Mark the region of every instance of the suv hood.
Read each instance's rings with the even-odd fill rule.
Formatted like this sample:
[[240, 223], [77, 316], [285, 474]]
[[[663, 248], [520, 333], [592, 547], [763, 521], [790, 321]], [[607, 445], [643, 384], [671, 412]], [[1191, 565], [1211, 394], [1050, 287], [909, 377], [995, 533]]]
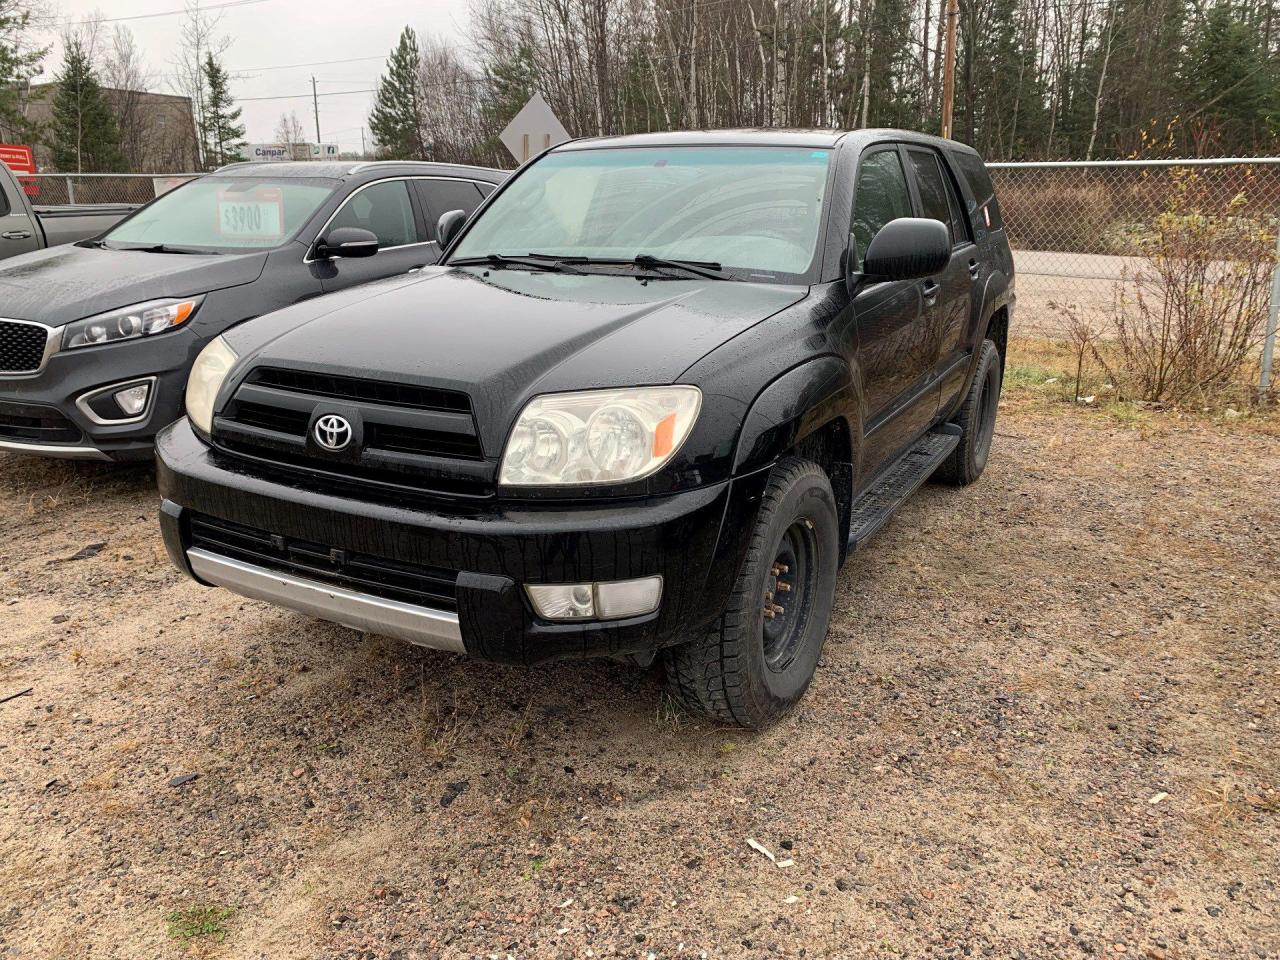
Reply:
[[240, 328], [227, 339], [256, 366], [276, 366], [442, 387], [470, 394], [485, 452], [500, 450], [509, 424], [531, 396], [556, 391], [671, 383], [696, 361], [746, 329], [805, 297], [808, 287], [695, 279], [638, 281], [634, 276], [584, 275], [447, 267], [425, 269], [414, 282], [390, 282], [298, 305]]
[[106, 311], [153, 299], [188, 296], [253, 282], [261, 275], [268, 254], [264, 250], [246, 254], [207, 256], [152, 253], [63, 245], [0, 261], [0, 317], [41, 322], [54, 327]]

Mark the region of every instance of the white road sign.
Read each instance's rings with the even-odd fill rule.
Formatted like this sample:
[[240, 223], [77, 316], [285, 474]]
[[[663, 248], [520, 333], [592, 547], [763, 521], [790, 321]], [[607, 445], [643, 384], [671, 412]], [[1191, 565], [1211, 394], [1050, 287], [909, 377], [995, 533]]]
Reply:
[[330, 144], [326, 143], [318, 144], [313, 143], [309, 145], [311, 155], [313, 159], [336, 159], [339, 155], [339, 148], [337, 144]]
[[531, 157], [550, 147], [572, 139], [540, 94], [536, 93], [499, 135], [501, 141], [519, 162], [523, 163]]

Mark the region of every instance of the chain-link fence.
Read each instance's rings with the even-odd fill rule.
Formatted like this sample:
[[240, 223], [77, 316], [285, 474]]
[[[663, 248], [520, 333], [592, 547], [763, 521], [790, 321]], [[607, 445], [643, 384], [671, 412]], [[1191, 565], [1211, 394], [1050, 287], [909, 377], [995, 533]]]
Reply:
[[200, 175], [196, 173], [152, 174], [23, 174], [18, 177], [34, 205], [60, 206], [71, 204], [122, 204], [137, 205], [145, 203], [180, 184]]
[[[1197, 160], [989, 163], [1018, 272], [1019, 314], [1024, 329], [1053, 331], [1067, 308], [1095, 319], [1103, 327], [1113, 315], [1118, 295], [1135, 295], [1135, 278], [1150, 267], [1149, 257], [1164, 238], [1170, 216], [1177, 221], [1198, 216], [1231, 223], [1231, 229], [1221, 233], [1224, 260], [1237, 255], [1238, 246], [1231, 241], [1245, 228], [1274, 236], [1280, 213], [1280, 157]], [[1255, 248], [1270, 257], [1271, 249]]]

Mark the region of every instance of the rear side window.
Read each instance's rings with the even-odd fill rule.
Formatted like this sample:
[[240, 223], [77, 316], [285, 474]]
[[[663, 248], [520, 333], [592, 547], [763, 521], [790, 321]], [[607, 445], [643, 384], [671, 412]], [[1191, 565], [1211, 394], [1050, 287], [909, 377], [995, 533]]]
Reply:
[[6, 190], [0, 185], [0, 216], [6, 216], [10, 214], [11, 210], [10, 204]]
[[864, 255], [871, 241], [883, 226], [892, 220], [914, 215], [904, 171], [896, 148], [875, 151], [864, 157], [859, 170], [855, 194], [852, 224], [853, 246], [852, 254], [857, 269], [861, 269]]
[[442, 215], [453, 210], [461, 209], [469, 216], [479, 204], [483, 197], [475, 183], [463, 180], [433, 179], [418, 180], [419, 189], [424, 192], [431, 220], [437, 219]]
[[909, 154], [915, 174], [921, 198], [924, 216], [938, 220], [948, 226], [953, 246], [967, 241], [968, 235], [951, 180], [943, 168], [941, 158], [931, 150], [910, 149]]
[[326, 232], [342, 227], [355, 227], [371, 231], [377, 236], [380, 248], [384, 249], [420, 242], [425, 238], [419, 236], [415, 215], [405, 180], [380, 181], [353, 194], [331, 222]]
[[977, 156], [970, 153], [957, 151], [952, 153], [956, 165], [968, 184], [976, 202], [975, 223], [986, 226], [994, 230], [1002, 227], [998, 203], [990, 176], [983, 161]]

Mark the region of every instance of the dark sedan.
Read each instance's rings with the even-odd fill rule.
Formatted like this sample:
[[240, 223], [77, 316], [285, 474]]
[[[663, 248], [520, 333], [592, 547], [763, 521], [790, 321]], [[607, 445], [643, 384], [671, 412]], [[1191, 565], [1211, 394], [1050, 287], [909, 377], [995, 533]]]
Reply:
[[319, 295], [402, 274], [438, 261], [437, 223], [442, 215], [462, 209], [468, 216], [506, 175], [501, 171], [465, 166], [411, 162], [369, 163], [248, 163], [232, 165], [163, 195], [96, 239], [15, 257], [0, 264], [0, 449], [71, 458], [126, 459], [150, 457], [156, 432], [181, 415], [184, 388], [192, 362], [211, 339], [243, 321]]

